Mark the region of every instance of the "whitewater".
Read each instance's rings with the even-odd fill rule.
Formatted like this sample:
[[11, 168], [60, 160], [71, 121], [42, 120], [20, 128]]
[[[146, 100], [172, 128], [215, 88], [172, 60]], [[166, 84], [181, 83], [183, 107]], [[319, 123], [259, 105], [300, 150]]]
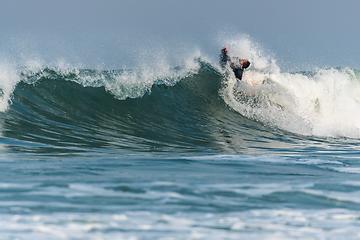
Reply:
[[[252, 64], [244, 73], [240, 87], [231, 71], [222, 69], [218, 62], [218, 51], [211, 56], [196, 52], [173, 62], [162, 57], [146, 61], [134, 68], [106, 69], [79, 67], [62, 60], [54, 64], [32, 61], [20, 64], [0, 63], [0, 239], [358, 239], [360, 235], [360, 166], [359, 162], [360, 116], [360, 70], [347, 68], [334, 67], [291, 71], [283, 71], [274, 57], [249, 38], [225, 40], [218, 47], [227, 46], [230, 54], [248, 59]], [[250, 88], [249, 82], [257, 84]]]

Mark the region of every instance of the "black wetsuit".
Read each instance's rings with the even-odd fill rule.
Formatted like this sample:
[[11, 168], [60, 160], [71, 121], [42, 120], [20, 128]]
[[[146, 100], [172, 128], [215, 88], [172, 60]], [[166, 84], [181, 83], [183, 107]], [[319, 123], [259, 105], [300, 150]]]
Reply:
[[242, 80], [242, 76], [244, 71], [244, 68], [241, 67], [239, 63], [239, 59], [237, 57], [235, 63], [231, 61], [231, 59], [227, 54], [224, 49], [221, 51], [220, 62], [220, 63], [223, 69], [224, 67], [225, 69], [227, 62], [230, 62], [230, 66], [234, 73], [236, 78], [239, 80]]
[[244, 70], [240, 65], [238, 66], [237, 67], [234, 63], [230, 63], [230, 67], [231, 67], [234, 73], [236, 78], [240, 80], [242, 80], [242, 78]]

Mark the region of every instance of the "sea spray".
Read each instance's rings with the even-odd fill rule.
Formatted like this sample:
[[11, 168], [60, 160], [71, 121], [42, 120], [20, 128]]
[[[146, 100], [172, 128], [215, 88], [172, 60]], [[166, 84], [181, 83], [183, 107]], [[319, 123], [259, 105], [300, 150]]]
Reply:
[[[360, 116], [359, 87], [360, 78], [351, 69], [320, 69], [312, 71], [294, 73], [281, 71], [272, 58], [263, 54], [261, 48], [253, 44], [248, 38], [228, 41], [229, 50], [241, 58], [248, 58], [252, 63], [251, 67], [244, 73], [243, 81], [249, 83], [256, 83], [255, 87], [251, 88], [252, 96], [244, 96], [239, 100], [239, 90], [234, 90], [237, 81], [231, 73], [225, 77], [225, 87], [222, 92], [225, 102], [232, 108], [248, 118], [291, 132], [304, 135], [311, 135], [327, 137], [360, 137], [360, 124], [358, 120]], [[240, 90], [246, 93], [246, 86]]]
[[175, 67], [162, 63], [156, 67], [157, 68], [144, 65], [140, 68], [134, 69], [106, 70], [72, 68], [67, 64], [63, 63], [52, 67], [35, 65], [29, 66], [21, 69], [20, 73], [22, 81], [29, 84], [35, 84], [39, 81], [45, 79], [72, 81], [80, 84], [85, 87], [103, 87], [117, 98], [117, 99], [122, 100], [129, 98], [140, 98], [146, 93], [151, 92], [151, 87], [155, 84], [165, 84], [170, 86], [175, 84], [182, 79], [196, 73], [200, 67], [198, 59], [184, 61], [184, 65]]
[[8, 107], [11, 102], [11, 97], [16, 85], [20, 80], [18, 72], [15, 68], [8, 64], [0, 64], [0, 112], [4, 112]]

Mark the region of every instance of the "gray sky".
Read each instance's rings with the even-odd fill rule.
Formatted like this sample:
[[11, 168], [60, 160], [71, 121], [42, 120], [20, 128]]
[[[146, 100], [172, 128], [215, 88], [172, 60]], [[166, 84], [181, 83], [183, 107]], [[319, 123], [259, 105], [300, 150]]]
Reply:
[[295, 1], [285, 0], [255, 0], [241, 1], [224, 0], [220, 1], [210, 0], [205, 1], [189, 0], [119, 0], [63, 0], [59, 1], [45, 0], [1, 0], [0, 5], [0, 46], [1, 60], [18, 62], [41, 58], [44, 63], [64, 59], [70, 63], [78, 63], [88, 66], [110, 68], [132, 67], [140, 57], [146, 58], [157, 50], [175, 56], [184, 52], [199, 49], [203, 53], [216, 59], [222, 40], [238, 34], [245, 34], [273, 54], [283, 69], [293, 69], [300, 70], [312, 67], [348, 67], [360, 69], [360, 51], [358, 45], [360, 41], [360, 32], [357, 26], [360, 22], [360, 1], [308, 0]]

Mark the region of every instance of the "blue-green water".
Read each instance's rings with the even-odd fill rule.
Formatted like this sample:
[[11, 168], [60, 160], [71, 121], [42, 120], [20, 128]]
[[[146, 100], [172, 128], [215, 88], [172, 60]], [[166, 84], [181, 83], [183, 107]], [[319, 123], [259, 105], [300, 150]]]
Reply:
[[214, 64], [196, 59], [191, 66], [182, 66], [162, 72], [127, 70], [107, 71], [50, 67], [2, 69], [1, 87], [2, 91], [0, 131], [0, 239], [358, 239], [360, 235], [360, 163], [359, 80], [357, 71], [348, 69], [331, 69], [300, 73], [287, 73], [254, 66], [245, 72], [244, 78], [258, 84], [249, 90], [235, 85], [233, 75], [222, 71]]

